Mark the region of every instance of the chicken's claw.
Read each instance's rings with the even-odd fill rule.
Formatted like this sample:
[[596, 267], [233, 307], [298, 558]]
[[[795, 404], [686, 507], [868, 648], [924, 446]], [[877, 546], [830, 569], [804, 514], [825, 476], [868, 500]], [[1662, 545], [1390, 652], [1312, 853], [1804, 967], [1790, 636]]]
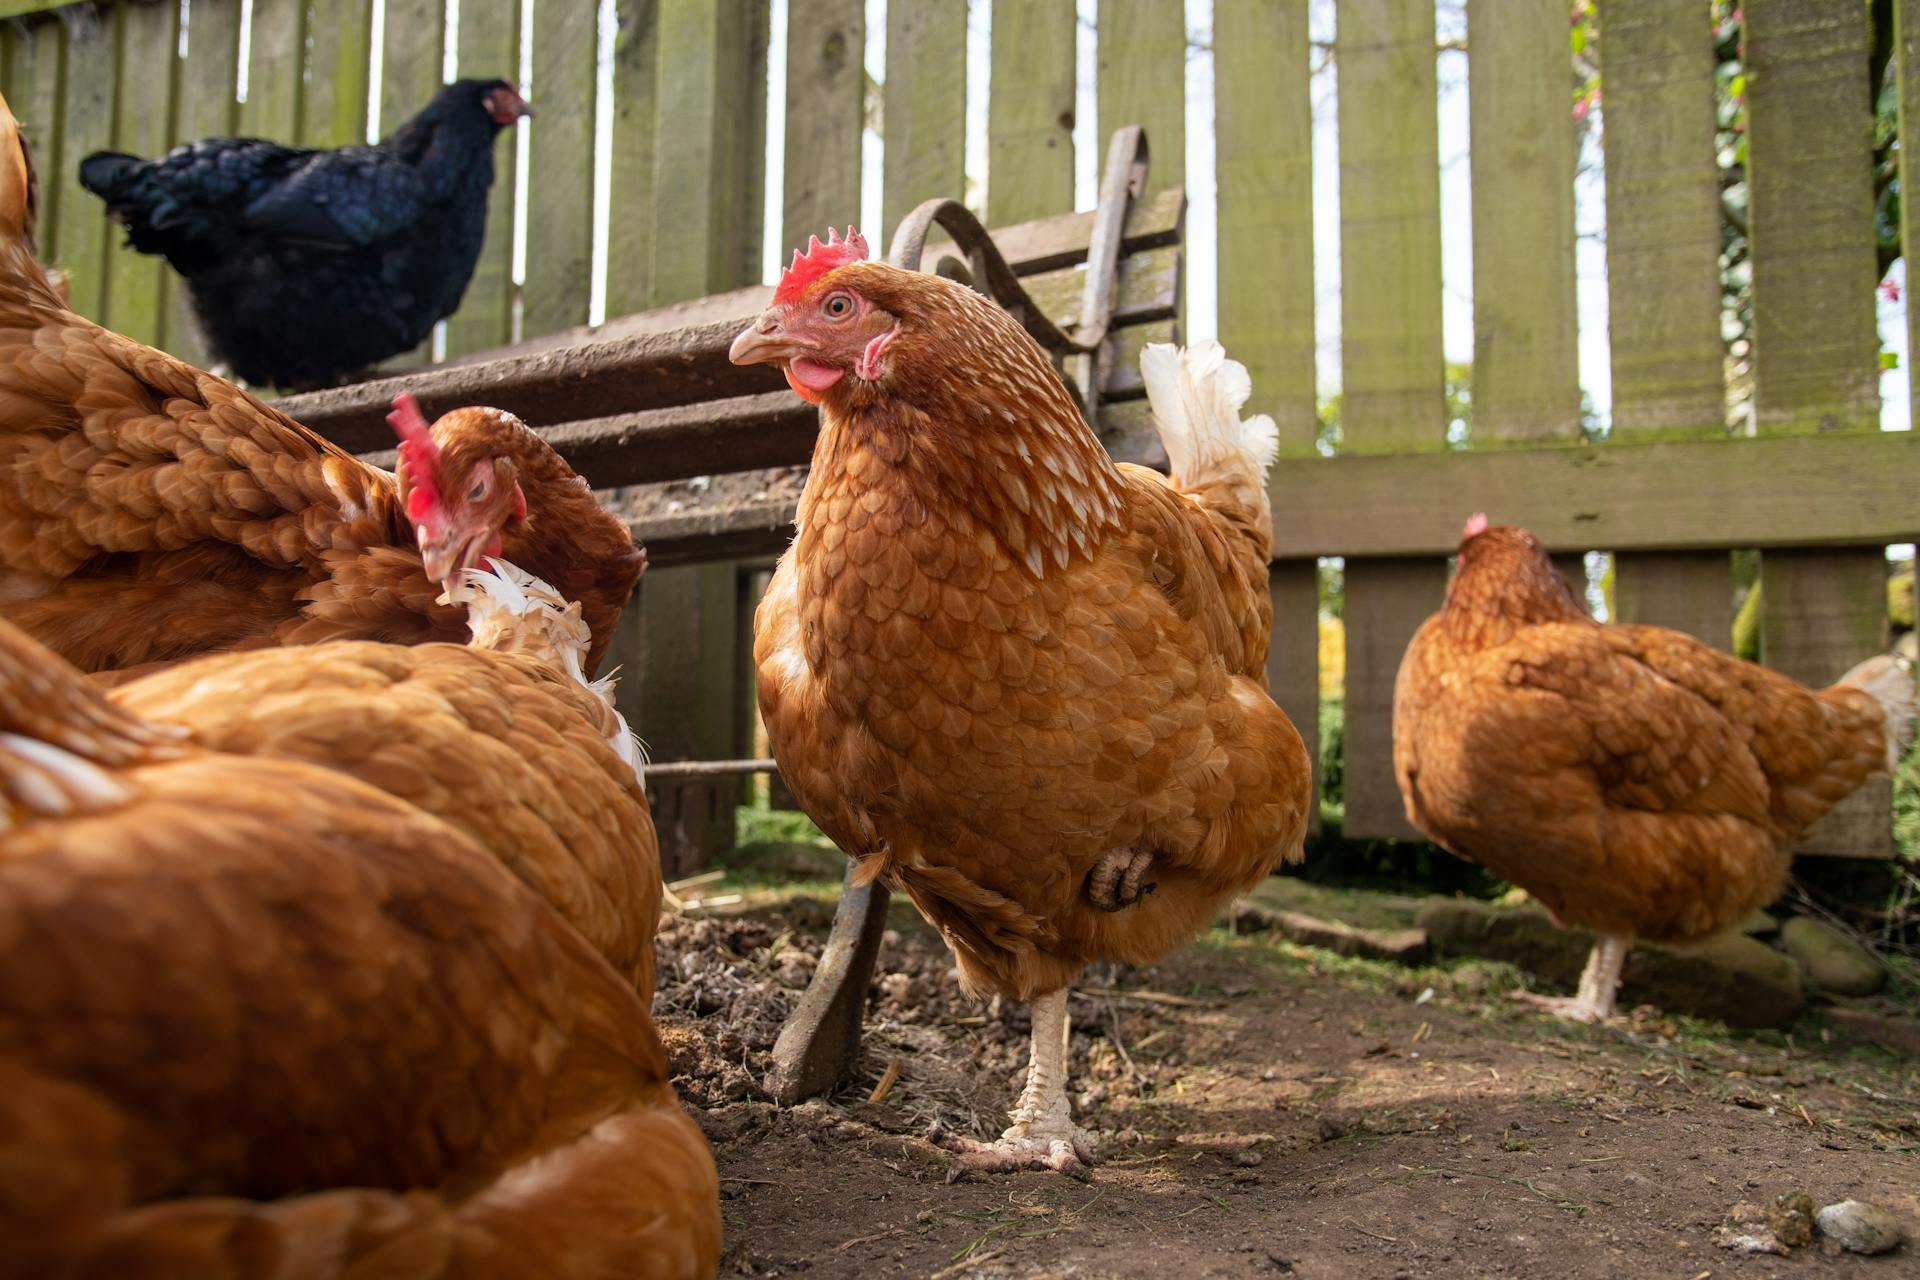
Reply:
[[1608, 1014], [1599, 1010], [1586, 996], [1560, 997], [1544, 995], [1519, 988], [1508, 993], [1508, 999], [1516, 1003], [1526, 1005], [1547, 1013], [1574, 1021], [1588, 1023], [1604, 1022]]
[[971, 1173], [988, 1174], [1048, 1169], [1082, 1181], [1088, 1179], [1094, 1158], [1090, 1135], [1074, 1124], [1041, 1119], [1013, 1124], [996, 1142], [985, 1142], [952, 1133], [937, 1123], [928, 1131], [928, 1139], [936, 1145], [960, 1156], [949, 1168], [947, 1182], [952, 1183]]
[[1141, 883], [1152, 864], [1153, 856], [1150, 851], [1127, 846], [1110, 851], [1102, 857], [1089, 874], [1086, 891], [1091, 902], [1104, 911], [1115, 912], [1136, 904], [1157, 886], [1151, 882]]

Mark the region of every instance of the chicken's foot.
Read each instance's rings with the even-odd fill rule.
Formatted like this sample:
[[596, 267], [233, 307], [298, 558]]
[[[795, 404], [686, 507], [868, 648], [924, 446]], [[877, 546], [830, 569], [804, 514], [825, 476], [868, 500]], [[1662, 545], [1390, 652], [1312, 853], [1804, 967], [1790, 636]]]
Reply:
[[1089, 874], [1087, 888], [1089, 900], [1103, 911], [1114, 912], [1136, 904], [1156, 887], [1152, 882], [1141, 883], [1154, 860], [1150, 851], [1127, 846], [1110, 851], [1102, 857]]
[[1031, 1057], [1024, 1089], [1010, 1117], [1014, 1122], [995, 1143], [985, 1143], [937, 1130], [929, 1136], [941, 1146], [960, 1154], [950, 1177], [967, 1172], [1009, 1172], [1028, 1169], [1049, 1169], [1081, 1177], [1093, 1161], [1090, 1136], [1073, 1123], [1066, 1088], [1069, 1019], [1065, 987], [1033, 1000]]
[[1584, 1022], [1601, 1022], [1612, 1016], [1622, 967], [1631, 939], [1622, 936], [1599, 935], [1582, 974], [1577, 992], [1573, 997], [1549, 997], [1521, 990], [1512, 993], [1511, 998], [1568, 1019]]

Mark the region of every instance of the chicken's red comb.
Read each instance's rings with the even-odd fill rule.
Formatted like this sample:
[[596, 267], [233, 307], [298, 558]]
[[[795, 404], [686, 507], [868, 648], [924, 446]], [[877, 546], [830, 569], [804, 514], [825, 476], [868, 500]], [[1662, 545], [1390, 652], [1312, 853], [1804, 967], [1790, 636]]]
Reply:
[[441, 501], [439, 472], [440, 448], [430, 435], [430, 427], [413, 395], [403, 392], [395, 397], [392, 410], [386, 418], [401, 440], [398, 449], [400, 460], [406, 467], [410, 490], [408, 497], [408, 515], [415, 520], [423, 519], [428, 510]]
[[852, 262], [867, 259], [869, 248], [865, 238], [850, 224], [844, 238], [837, 239], [832, 227], [824, 244], [816, 237], [810, 236], [807, 249], [803, 252], [796, 250], [791, 264], [783, 276], [774, 296], [775, 304], [784, 304], [799, 296], [816, 280], [831, 271]]
[[1489, 526], [1488, 518], [1485, 513], [1474, 513], [1467, 521], [1463, 530], [1462, 541], [1469, 540], [1485, 532]]

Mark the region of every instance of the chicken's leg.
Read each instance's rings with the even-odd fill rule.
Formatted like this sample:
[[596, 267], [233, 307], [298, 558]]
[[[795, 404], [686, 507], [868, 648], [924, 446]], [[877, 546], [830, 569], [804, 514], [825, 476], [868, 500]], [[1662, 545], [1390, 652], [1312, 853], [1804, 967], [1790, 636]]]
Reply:
[[1514, 999], [1573, 1020], [1585, 1022], [1600, 1022], [1612, 1016], [1622, 967], [1631, 939], [1616, 935], [1599, 935], [1582, 974], [1576, 995], [1570, 998], [1543, 996], [1524, 991], [1513, 992]]
[[1090, 1137], [1073, 1123], [1066, 1088], [1069, 1021], [1067, 992], [1064, 988], [1036, 998], [1032, 1003], [1031, 1057], [1024, 1089], [1010, 1117], [1014, 1122], [995, 1143], [982, 1143], [955, 1135], [935, 1136], [942, 1146], [961, 1153], [958, 1169], [988, 1172], [1007, 1172], [1024, 1169], [1049, 1169], [1071, 1173], [1093, 1163]]

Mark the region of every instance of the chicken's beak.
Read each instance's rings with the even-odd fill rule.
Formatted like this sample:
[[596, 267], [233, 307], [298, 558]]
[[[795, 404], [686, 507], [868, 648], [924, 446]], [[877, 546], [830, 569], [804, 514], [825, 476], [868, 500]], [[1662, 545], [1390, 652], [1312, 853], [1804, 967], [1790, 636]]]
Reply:
[[772, 363], [785, 364], [807, 352], [807, 346], [785, 333], [776, 314], [770, 310], [758, 318], [737, 336], [730, 349], [729, 358], [735, 365], [747, 365]]
[[439, 539], [422, 540], [420, 547], [424, 571], [429, 579], [454, 591], [464, 582], [464, 570], [479, 564], [485, 549], [485, 532], [471, 534], [463, 538], [457, 530], [450, 530]]

